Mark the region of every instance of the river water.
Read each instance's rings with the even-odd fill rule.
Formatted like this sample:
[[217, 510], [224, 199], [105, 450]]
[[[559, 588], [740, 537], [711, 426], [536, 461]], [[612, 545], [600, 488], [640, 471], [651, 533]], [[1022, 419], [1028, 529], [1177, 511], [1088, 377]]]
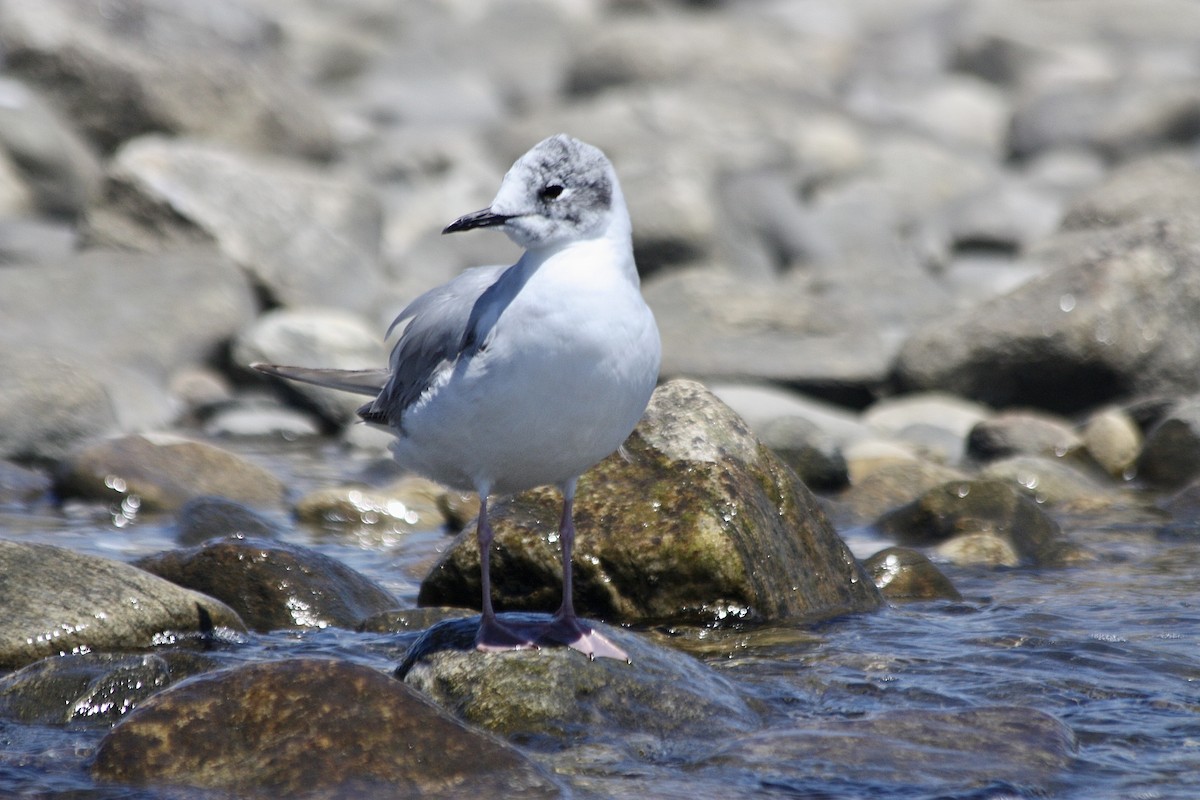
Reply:
[[[1051, 714], [1071, 729], [1078, 743], [1075, 759], [1050, 782], [1027, 787], [1018, 782], [979, 786], [931, 785], [850, 770], [832, 775], [828, 767], [749, 775], [744, 768], [705, 768], [647, 765], [621, 794], [646, 797], [716, 796], [847, 798], [1191, 798], [1200, 797], [1200, 615], [1196, 589], [1200, 573], [1200, 520], [1191, 521], [1194, 535], [1159, 536], [1152, 515], [1112, 514], [1062, 520], [1070, 537], [1094, 556], [1079, 565], [1055, 570], [998, 570], [941, 566], [963, 594], [963, 600], [909, 604], [817, 625], [789, 625], [751, 630], [674, 631], [680, 643], [778, 712], [769, 724], [788, 725], [805, 718], [855, 719], [886, 712], [1023, 706]], [[164, 795], [91, 783], [86, 764], [104, 731], [25, 725], [0, 720], [0, 796], [145, 799]], [[100, 506], [70, 505], [0, 510], [0, 538], [51, 543], [124, 561], [174, 547], [170, 517], [125, 519]], [[405, 605], [413, 605], [422, 573], [450, 539], [441, 530], [402, 534], [384, 529], [340, 530], [293, 526], [287, 539], [339, 559], [383, 584]], [[284, 476], [297, 493], [354, 475], [368, 464], [332, 445], [263, 443], [233, 448]], [[245, 646], [247, 660], [297, 655], [354, 656], [387, 670], [392, 664], [377, 637], [329, 630], [275, 633], [252, 638]], [[886, 544], [862, 529], [842, 533], [861, 558]]]

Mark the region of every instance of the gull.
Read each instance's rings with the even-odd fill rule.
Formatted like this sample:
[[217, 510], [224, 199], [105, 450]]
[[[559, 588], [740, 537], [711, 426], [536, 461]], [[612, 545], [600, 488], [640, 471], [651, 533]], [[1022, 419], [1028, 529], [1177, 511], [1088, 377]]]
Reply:
[[[515, 265], [475, 267], [416, 298], [399, 315], [388, 330], [402, 329], [385, 370], [344, 371], [257, 364], [253, 368], [277, 376], [374, 396], [357, 413], [367, 423], [384, 426], [396, 436], [390, 447], [397, 463], [450, 487], [476, 491], [481, 502], [476, 527], [481, 566], [482, 600], [476, 648], [491, 652], [562, 643], [589, 656], [629, 660], [626, 653], [576, 615], [572, 595], [573, 506], [579, 475], [619, 448], [641, 418], [657, 382], [661, 358], [660, 338], [653, 314], [642, 297], [632, 247], [631, 222], [613, 165], [598, 148], [562, 134], [543, 140], [512, 164], [490, 206], [450, 222], [443, 234], [496, 227], [525, 250]], [[542, 485], [557, 486], [563, 499], [559, 533], [563, 580], [562, 603], [547, 623], [513, 623], [498, 619], [491, 597], [490, 560], [493, 531], [488, 519], [489, 497], [509, 495]]]

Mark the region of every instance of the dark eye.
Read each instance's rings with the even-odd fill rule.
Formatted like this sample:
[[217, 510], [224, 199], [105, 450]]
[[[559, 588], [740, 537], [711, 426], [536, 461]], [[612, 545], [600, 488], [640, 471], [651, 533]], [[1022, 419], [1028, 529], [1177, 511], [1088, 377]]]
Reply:
[[556, 184], [551, 184], [542, 188], [539, 192], [539, 198], [542, 200], [551, 200], [560, 196], [564, 190], [563, 186]]

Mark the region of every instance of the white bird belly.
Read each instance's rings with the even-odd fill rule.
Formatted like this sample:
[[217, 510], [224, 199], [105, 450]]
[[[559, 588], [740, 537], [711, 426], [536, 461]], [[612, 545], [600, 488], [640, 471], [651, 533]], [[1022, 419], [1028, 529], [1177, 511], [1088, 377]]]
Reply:
[[404, 413], [404, 435], [392, 446], [398, 462], [445, 484], [466, 489], [486, 485], [493, 493], [508, 494], [541, 485], [562, 483], [577, 476], [615, 450], [624, 441], [642, 415], [657, 381], [660, 358], [659, 336], [652, 315], [636, 288], [627, 282], [585, 285], [533, 278], [500, 317], [486, 348], [442, 373], [425, 396]]

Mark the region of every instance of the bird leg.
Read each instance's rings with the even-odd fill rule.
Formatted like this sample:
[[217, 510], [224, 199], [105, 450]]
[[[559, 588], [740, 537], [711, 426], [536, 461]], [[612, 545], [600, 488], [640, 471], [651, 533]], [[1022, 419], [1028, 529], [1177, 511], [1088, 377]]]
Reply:
[[572, 557], [575, 534], [573, 518], [574, 481], [564, 488], [563, 512], [559, 528], [563, 578], [563, 595], [560, 607], [547, 627], [542, 631], [542, 637], [563, 644], [584, 654], [593, 660], [598, 657], [630, 661], [628, 655], [608, 639], [577, 618], [573, 602], [573, 580]]
[[476, 649], [485, 652], [497, 652], [524, 649], [534, 649], [538, 647], [532, 636], [524, 634], [500, 623], [494, 610], [491, 595], [490, 564], [491, 547], [494, 534], [487, 517], [487, 493], [480, 492], [480, 508], [477, 526], [477, 538], [480, 556], [482, 593], [481, 621], [475, 640]]

